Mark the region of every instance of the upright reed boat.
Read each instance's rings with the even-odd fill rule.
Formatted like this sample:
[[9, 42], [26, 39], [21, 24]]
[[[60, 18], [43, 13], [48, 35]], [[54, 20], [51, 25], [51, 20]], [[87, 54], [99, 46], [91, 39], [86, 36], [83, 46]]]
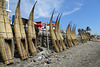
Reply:
[[53, 16], [55, 10], [54, 10], [51, 17], [50, 22], [50, 34], [52, 42], [53, 45], [57, 53], [58, 52], [60, 51], [57, 45], [57, 39], [53, 30], [52, 22]]
[[28, 58], [28, 49], [26, 36], [23, 22], [21, 17], [20, 8], [20, 1], [22, 0], [19, 0], [17, 6], [15, 13], [14, 27], [14, 31], [15, 35], [14, 33], [15, 37], [16, 43], [21, 59], [23, 60]]
[[64, 40], [60, 31], [60, 29], [59, 25], [62, 14], [61, 14], [59, 18], [57, 26], [58, 32], [60, 38], [61, 44], [64, 50], [66, 50], [66, 46], [65, 45]]
[[8, 16], [6, 11], [5, 0], [0, 0], [0, 52], [2, 56], [4, 63], [7, 64], [14, 63], [14, 48], [13, 35], [12, 31], [9, 20]]
[[34, 23], [34, 9], [37, 2], [38, 1], [36, 1], [30, 13], [28, 22], [27, 23], [28, 25], [27, 36], [29, 47], [30, 52], [32, 56], [35, 56], [37, 54], [36, 47], [36, 35]]
[[69, 47], [73, 47], [74, 46], [72, 42], [71, 34], [70, 29], [70, 23], [69, 23], [66, 30], [66, 36], [67, 42]]
[[74, 38], [73, 37], [74, 45], [78, 45], [79, 44], [77, 36], [75, 31], [76, 29], [76, 25], [74, 24], [71, 32]]
[[62, 45], [60, 44], [62, 44], [60, 39], [60, 35], [59, 35], [57, 26], [58, 20], [58, 18], [60, 14], [58, 14], [55, 25], [55, 34], [57, 41], [57, 45], [60, 51], [64, 50], [62, 49]]

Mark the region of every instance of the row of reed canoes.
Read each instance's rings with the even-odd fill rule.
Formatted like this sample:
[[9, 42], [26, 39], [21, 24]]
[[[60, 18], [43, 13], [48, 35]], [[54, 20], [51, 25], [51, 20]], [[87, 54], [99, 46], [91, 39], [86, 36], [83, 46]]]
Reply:
[[24, 25], [22, 21], [20, 10], [20, 0], [18, 2], [18, 3], [15, 13], [14, 27], [15, 38], [17, 47], [21, 58], [23, 60], [28, 58], [28, 47], [29, 45], [29, 50], [32, 56], [35, 56], [37, 54], [36, 47], [36, 36], [35, 29], [33, 21], [34, 21], [34, 9], [37, 2], [37, 0], [35, 3], [30, 13], [28, 23], [27, 21], [28, 27], [27, 34], [26, 34], [24, 29]]
[[[14, 26], [14, 34], [17, 47], [19, 54], [22, 60], [24, 60], [28, 58], [28, 53], [30, 51], [30, 53], [33, 57], [34, 56], [37, 54], [36, 47], [36, 35], [33, 20], [34, 22], [34, 9], [37, 2], [37, 0], [35, 3], [31, 12], [29, 16], [29, 19], [27, 23], [28, 23], [28, 30], [26, 35], [25, 31], [24, 26], [21, 16], [20, 8], [20, 4], [21, 0], [19, 0], [17, 5], [15, 13]], [[10, 25], [8, 16], [6, 10], [5, 2], [4, 0], [0, 0], [0, 52], [2, 56], [4, 63], [7, 64], [14, 63], [14, 46], [13, 35], [12, 30]], [[28, 45], [29, 47], [29, 51], [28, 50]]]
[[[54, 10], [51, 17], [50, 22], [50, 34], [53, 46], [54, 46], [56, 52], [63, 52], [61, 51], [66, 50], [66, 46], [64, 42], [64, 40], [60, 31], [60, 29], [59, 25], [62, 14], [58, 14], [55, 25], [55, 32], [54, 32], [52, 27], [53, 27], [52, 25], [52, 21], [55, 9]], [[71, 23], [69, 23], [67, 27], [66, 34], [67, 43], [69, 47], [72, 47], [79, 44], [75, 31], [76, 30], [76, 26], [74, 24], [72, 30], [71, 28]], [[60, 15], [60, 16], [59, 17], [59, 15]]]
[[[65, 45], [64, 40], [60, 31], [59, 25], [61, 16], [63, 14], [58, 14], [55, 25], [55, 31], [54, 33], [52, 23], [53, 15], [55, 10], [54, 10], [51, 17], [50, 22], [50, 34], [52, 42], [53, 45], [57, 53], [58, 52], [63, 52], [61, 51], [66, 50], [66, 46]], [[60, 16], [59, 17], [59, 15], [60, 15]]]
[[[14, 63], [14, 42], [13, 38], [15, 38], [17, 48], [21, 59], [23, 60], [27, 59], [29, 54], [28, 52], [30, 52], [31, 55], [34, 56], [37, 54], [36, 45], [37, 47], [36, 43], [37, 45], [36, 38], [36, 34], [34, 25], [33, 21], [34, 23], [34, 12], [35, 6], [37, 2], [37, 0], [35, 3], [30, 13], [28, 23], [27, 21], [28, 27], [27, 33], [25, 33], [24, 25], [21, 17], [20, 6], [20, 4], [21, 0], [19, 0], [17, 5], [15, 13], [14, 26], [14, 37], [13, 35], [11, 27], [9, 21], [8, 16], [6, 11], [5, 2], [4, 0], [0, 0], [0, 52], [2, 56], [4, 63], [7, 64]], [[50, 34], [53, 46], [54, 46], [56, 52], [61, 52], [65, 50], [66, 50], [66, 46], [62, 35], [60, 31], [60, 26], [59, 28], [60, 21], [62, 14], [59, 13], [56, 20], [55, 27], [55, 33], [53, 29], [52, 23], [54, 12], [56, 10], [54, 10], [51, 17], [50, 22]], [[71, 27], [71, 23], [69, 23], [67, 27], [66, 34], [67, 43], [69, 47], [72, 47], [79, 44], [75, 31], [76, 30], [76, 26], [74, 24], [72, 29]], [[86, 38], [84, 33], [84, 36], [82, 33], [82, 39]]]

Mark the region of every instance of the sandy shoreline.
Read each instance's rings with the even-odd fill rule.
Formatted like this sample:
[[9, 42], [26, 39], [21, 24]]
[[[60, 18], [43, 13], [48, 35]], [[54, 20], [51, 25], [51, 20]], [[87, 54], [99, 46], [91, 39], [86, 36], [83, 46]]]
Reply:
[[[34, 63], [33, 59], [36, 58], [37, 58], [40, 56], [38, 55], [32, 58], [28, 58], [27, 60], [23, 61], [22, 62], [19, 58], [15, 58], [15, 64], [13, 64], [6, 66], [4, 64], [0, 63], [0, 67], [100, 67], [100, 41], [93, 41], [95, 42], [90, 41], [88, 42], [83, 44], [81, 43], [78, 45], [68, 49], [66, 51], [59, 53], [51, 53], [50, 56], [51, 57], [45, 58], [39, 61], [37, 59]], [[49, 61], [49, 63], [46, 62]]]

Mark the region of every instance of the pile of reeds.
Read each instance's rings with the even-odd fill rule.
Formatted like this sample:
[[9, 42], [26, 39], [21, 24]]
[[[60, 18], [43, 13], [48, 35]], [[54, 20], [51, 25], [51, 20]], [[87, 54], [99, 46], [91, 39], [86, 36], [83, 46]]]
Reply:
[[36, 34], [34, 24], [34, 9], [37, 2], [38, 1], [36, 1], [30, 13], [28, 22], [27, 23], [28, 25], [27, 36], [29, 47], [30, 52], [32, 56], [35, 56], [37, 54], [36, 47], [36, 43], [37, 45], [36, 40]]
[[74, 46], [79, 44], [76, 33], [75, 34], [76, 26], [74, 24], [72, 28], [71, 27], [71, 23], [69, 23], [67, 27], [66, 33], [66, 37], [69, 48], [70, 47]]
[[13, 56], [14, 58], [14, 49], [13, 36], [10, 24], [8, 16], [6, 10], [5, 1], [4, 0], [0, 0], [0, 52], [2, 56], [4, 63], [7, 64], [14, 63]]
[[14, 33], [15, 37], [16, 43], [21, 59], [23, 60], [28, 58], [28, 49], [26, 36], [23, 22], [22, 21], [20, 10], [20, 0], [19, 0], [17, 6], [15, 13], [14, 26], [14, 31], [15, 35]]

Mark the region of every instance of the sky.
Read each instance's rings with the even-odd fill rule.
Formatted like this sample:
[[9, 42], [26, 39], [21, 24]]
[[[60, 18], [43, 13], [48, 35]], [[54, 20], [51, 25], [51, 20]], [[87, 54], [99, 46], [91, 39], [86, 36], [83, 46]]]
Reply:
[[[23, 18], [27, 18], [28, 19], [30, 12], [35, 2], [36, 1], [38, 1], [35, 8], [35, 14], [34, 19], [35, 23], [37, 21], [48, 22], [49, 24], [50, 20], [50, 17], [52, 13], [53, 9], [55, 9], [55, 11], [53, 21], [56, 21], [57, 16], [59, 13], [63, 13], [62, 18], [61, 16], [60, 29], [62, 30], [66, 30], [67, 26], [69, 23], [70, 22], [72, 21], [73, 26], [75, 23], [77, 26], [76, 32], [78, 35], [77, 29], [86, 29], [87, 25], [88, 26], [91, 28], [91, 32], [92, 34], [96, 34], [100, 35], [100, 0], [25, 0], [21, 0], [21, 15]], [[15, 14], [15, 10], [18, 2], [18, 0], [10, 0], [10, 10], [12, 11], [10, 15], [11, 16]]]

